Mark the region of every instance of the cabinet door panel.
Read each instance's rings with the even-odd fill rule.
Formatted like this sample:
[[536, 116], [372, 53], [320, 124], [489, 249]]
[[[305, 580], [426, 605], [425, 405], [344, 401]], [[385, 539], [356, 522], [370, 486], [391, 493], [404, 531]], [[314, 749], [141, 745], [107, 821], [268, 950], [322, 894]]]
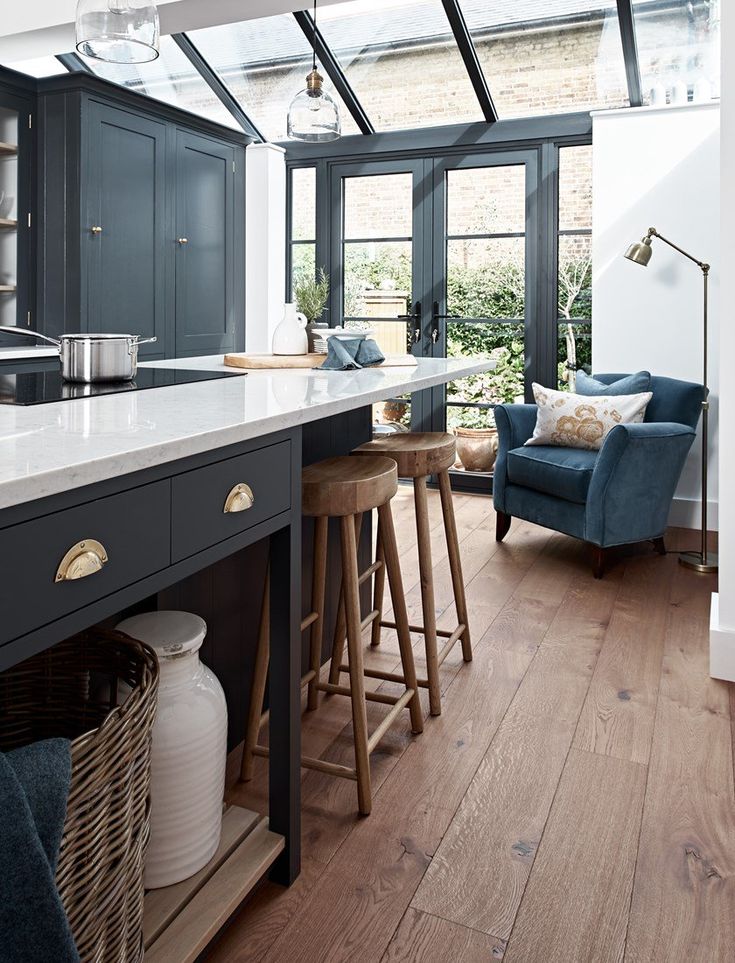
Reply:
[[234, 348], [234, 196], [234, 148], [179, 129], [177, 133], [176, 191], [176, 229], [177, 233], [175, 279], [176, 352], [215, 353]]
[[[158, 337], [158, 343], [145, 346], [140, 355], [151, 355], [165, 350], [165, 265], [166, 231], [165, 170], [166, 126], [102, 104], [91, 103], [89, 132], [90, 168], [88, 186], [88, 224], [83, 228], [87, 270], [87, 329], [105, 332], [122, 332]], [[100, 227], [102, 232], [94, 233], [92, 227]]]

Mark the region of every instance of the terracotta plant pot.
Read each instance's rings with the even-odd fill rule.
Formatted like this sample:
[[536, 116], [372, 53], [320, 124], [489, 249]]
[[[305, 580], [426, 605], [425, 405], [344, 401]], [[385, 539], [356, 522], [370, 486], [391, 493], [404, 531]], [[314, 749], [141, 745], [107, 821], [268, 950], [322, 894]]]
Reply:
[[384, 422], [400, 422], [408, 410], [408, 402], [390, 400], [383, 403], [381, 419]]
[[470, 471], [488, 473], [492, 471], [497, 457], [498, 437], [496, 428], [478, 429], [457, 427], [453, 430], [457, 440], [457, 453], [465, 470]]

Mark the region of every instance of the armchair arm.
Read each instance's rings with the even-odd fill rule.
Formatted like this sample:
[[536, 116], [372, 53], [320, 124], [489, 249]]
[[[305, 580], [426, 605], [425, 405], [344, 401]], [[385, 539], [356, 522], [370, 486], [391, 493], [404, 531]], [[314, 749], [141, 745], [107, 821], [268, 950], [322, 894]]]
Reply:
[[662, 536], [666, 530], [671, 502], [689, 450], [695, 437], [695, 430], [685, 425], [661, 422], [615, 426], [607, 437], [597, 460], [588, 491], [585, 528], [587, 540], [601, 546], [629, 543]]
[[500, 511], [505, 511], [504, 494], [506, 479], [508, 451], [521, 446], [533, 435], [537, 417], [537, 406], [533, 404], [522, 405], [518, 404], [503, 404], [495, 407], [494, 412], [495, 421], [498, 431], [498, 450], [494, 468], [493, 491], [495, 508]]

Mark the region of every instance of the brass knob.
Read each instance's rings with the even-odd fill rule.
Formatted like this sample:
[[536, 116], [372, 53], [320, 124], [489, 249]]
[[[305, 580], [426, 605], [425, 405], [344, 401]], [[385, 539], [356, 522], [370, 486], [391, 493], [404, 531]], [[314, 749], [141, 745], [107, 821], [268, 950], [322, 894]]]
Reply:
[[91, 227], [91, 232], [93, 235], [97, 235], [101, 234], [103, 230], [102, 226], [101, 226], [96, 225]]
[[244, 483], [239, 483], [232, 488], [225, 501], [223, 511], [225, 513], [236, 513], [244, 511], [254, 506], [254, 495], [250, 486]]
[[109, 559], [105, 548], [100, 542], [93, 539], [86, 539], [77, 543], [68, 550], [59, 564], [55, 577], [56, 582], [76, 580], [90, 576], [100, 571]]
[[177, 239], [178, 244], [180, 245], [184, 245], [188, 244], [188, 238], [186, 237], [181, 237]]

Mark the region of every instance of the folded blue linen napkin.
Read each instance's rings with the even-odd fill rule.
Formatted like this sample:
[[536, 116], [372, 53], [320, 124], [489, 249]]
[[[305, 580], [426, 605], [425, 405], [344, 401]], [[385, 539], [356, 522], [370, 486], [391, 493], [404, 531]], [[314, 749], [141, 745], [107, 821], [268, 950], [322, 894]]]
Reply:
[[55, 873], [64, 825], [71, 774], [70, 742], [64, 739], [51, 739], [0, 755], [0, 811], [3, 815], [0, 837], [0, 963], [80, 963], [67, 918], [56, 888]]
[[373, 339], [359, 338], [342, 339], [333, 336], [328, 339], [328, 351], [326, 360], [320, 366], [320, 370], [350, 370], [379, 365], [386, 359]]

